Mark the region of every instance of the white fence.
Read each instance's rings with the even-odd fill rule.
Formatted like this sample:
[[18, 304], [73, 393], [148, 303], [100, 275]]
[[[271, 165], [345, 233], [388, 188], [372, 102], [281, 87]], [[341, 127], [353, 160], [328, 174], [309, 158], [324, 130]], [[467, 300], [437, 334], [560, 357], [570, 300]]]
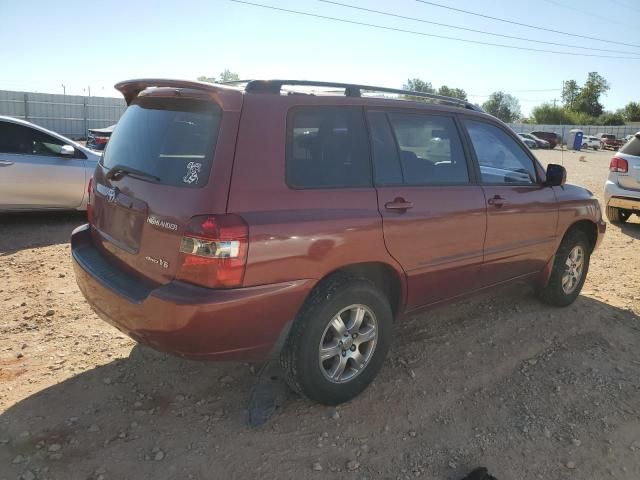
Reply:
[[537, 131], [553, 132], [561, 136], [564, 144], [568, 140], [570, 130], [575, 129], [582, 130], [584, 135], [598, 136], [602, 133], [614, 134], [619, 138], [624, 137], [630, 134], [634, 134], [640, 130], [639, 125], [607, 126], [581, 125], [551, 125], [529, 124], [516, 124], [512, 123], [508, 125], [517, 133], [527, 133]]
[[0, 115], [4, 115], [24, 119], [48, 129], [74, 139], [81, 139], [86, 138], [87, 129], [105, 127], [116, 123], [126, 108], [125, 102], [122, 98], [94, 97], [26, 92], [0, 90]]

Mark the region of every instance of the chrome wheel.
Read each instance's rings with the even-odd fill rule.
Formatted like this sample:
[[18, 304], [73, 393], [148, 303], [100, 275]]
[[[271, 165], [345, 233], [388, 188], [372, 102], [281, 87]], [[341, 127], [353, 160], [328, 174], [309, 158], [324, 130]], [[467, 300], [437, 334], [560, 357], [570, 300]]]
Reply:
[[372, 311], [364, 305], [357, 304], [346, 307], [333, 317], [325, 329], [319, 345], [319, 360], [320, 368], [325, 378], [333, 383], [344, 383], [353, 379], [363, 371], [372, 357], [376, 347], [378, 334], [377, 321]]
[[563, 291], [567, 294], [571, 294], [576, 289], [582, 278], [584, 267], [584, 261], [585, 259], [583, 247], [577, 244], [570, 252], [565, 263], [565, 270], [561, 282]]

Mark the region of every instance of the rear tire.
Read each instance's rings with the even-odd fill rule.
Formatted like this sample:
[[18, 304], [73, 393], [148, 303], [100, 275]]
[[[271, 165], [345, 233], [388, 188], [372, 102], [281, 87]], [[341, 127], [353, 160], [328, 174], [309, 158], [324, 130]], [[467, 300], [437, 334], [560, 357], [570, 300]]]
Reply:
[[298, 313], [280, 356], [280, 361], [287, 382], [294, 391], [311, 400], [328, 405], [336, 405], [354, 398], [370, 384], [381, 368], [390, 345], [393, 320], [392, 310], [386, 295], [368, 280], [338, 274], [330, 277], [317, 286]]
[[588, 271], [591, 251], [591, 247], [585, 234], [579, 230], [574, 230], [567, 233], [555, 255], [553, 268], [547, 285], [538, 292], [540, 300], [548, 304], [561, 307], [565, 307], [573, 303], [580, 293], [586, 279]]
[[631, 213], [625, 210], [619, 208], [607, 206], [606, 211], [606, 215], [611, 223], [625, 223], [631, 217]]

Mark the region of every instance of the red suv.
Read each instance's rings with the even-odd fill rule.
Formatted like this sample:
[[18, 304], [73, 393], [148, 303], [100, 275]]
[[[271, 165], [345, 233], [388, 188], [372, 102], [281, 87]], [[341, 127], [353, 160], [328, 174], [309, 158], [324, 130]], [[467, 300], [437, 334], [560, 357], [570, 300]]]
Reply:
[[590, 255], [605, 231], [598, 202], [586, 189], [565, 183], [565, 169], [551, 164], [545, 171], [511, 128], [463, 101], [434, 95], [353, 85], [295, 81], [253, 81], [235, 86], [164, 80], [132, 80], [115, 85], [129, 105], [114, 132], [90, 185], [89, 222], [72, 233], [72, 252], [77, 282], [87, 300], [102, 318], [138, 341], [163, 351], [195, 359], [258, 361], [278, 355], [290, 386], [308, 398], [333, 405], [357, 396], [379, 372], [391, 341], [393, 322], [403, 316], [513, 279], [528, 279], [536, 285], [542, 300], [565, 307], [576, 299], [586, 278]]

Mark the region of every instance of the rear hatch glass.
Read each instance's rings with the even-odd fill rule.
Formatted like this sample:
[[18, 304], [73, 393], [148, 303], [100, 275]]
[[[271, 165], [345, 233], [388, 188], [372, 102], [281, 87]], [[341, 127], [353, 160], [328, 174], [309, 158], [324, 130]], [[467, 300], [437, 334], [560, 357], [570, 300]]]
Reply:
[[179, 266], [179, 250], [182, 228], [193, 215], [200, 214], [208, 189], [203, 188], [209, 181], [222, 115], [220, 107], [212, 101], [199, 99], [161, 96], [138, 97], [128, 108], [119, 121], [106, 147], [105, 153], [94, 175], [94, 193], [92, 219], [94, 238], [105, 253], [113, 255], [137, 272], [155, 281], [164, 283], [174, 278]]
[[138, 99], [128, 108], [118, 124], [109, 142], [102, 164], [109, 169], [119, 165], [131, 167], [157, 178], [159, 183], [189, 188], [201, 187], [207, 182], [210, 170], [221, 117], [220, 109], [212, 102], [179, 98], [143, 97]]

